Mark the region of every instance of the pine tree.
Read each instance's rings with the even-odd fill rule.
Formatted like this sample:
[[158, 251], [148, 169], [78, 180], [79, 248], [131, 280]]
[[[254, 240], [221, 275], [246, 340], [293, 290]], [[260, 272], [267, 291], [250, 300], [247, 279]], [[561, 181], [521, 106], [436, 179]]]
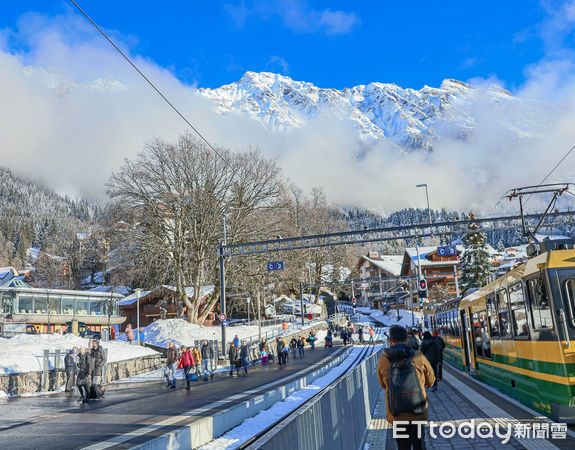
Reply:
[[489, 277], [493, 270], [492, 266], [489, 262], [489, 254], [487, 250], [487, 235], [479, 230], [479, 224], [471, 224], [468, 229], [472, 230], [463, 237], [463, 243], [466, 248], [461, 260], [461, 269], [462, 273], [461, 284], [463, 292], [473, 288], [480, 288], [487, 284]]

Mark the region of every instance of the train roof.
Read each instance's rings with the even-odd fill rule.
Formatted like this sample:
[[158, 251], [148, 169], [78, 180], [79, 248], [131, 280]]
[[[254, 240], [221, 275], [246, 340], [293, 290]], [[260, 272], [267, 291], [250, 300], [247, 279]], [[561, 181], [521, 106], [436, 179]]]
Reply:
[[483, 299], [489, 294], [498, 290], [506, 287], [521, 279], [537, 272], [541, 269], [557, 267], [570, 267], [575, 266], [575, 250], [570, 249], [566, 250], [556, 250], [545, 252], [530, 259], [516, 268], [483, 287], [463, 298], [459, 306], [464, 308], [470, 306], [477, 301]]

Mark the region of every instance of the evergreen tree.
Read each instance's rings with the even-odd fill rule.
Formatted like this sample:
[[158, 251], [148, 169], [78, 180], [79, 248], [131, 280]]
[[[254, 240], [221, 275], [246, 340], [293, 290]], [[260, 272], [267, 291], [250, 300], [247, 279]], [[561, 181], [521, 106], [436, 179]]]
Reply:
[[489, 276], [494, 270], [489, 262], [489, 254], [487, 250], [487, 235], [479, 230], [479, 224], [471, 224], [468, 229], [472, 230], [463, 237], [463, 243], [465, 247], [465, 251], [461, 259], [461, 269], [462, 273], [461, 284], [463, 292], [473, 288], [480, 288], [487, 284]]

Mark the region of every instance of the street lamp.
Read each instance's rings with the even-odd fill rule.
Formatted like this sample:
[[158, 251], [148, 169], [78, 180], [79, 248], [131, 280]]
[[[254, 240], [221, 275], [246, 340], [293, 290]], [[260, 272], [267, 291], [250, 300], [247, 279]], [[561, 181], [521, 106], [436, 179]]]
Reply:
[[429, 218], [429, 222], [430, 226], [432, 223], [432, 219], [429, 201], [428, 188], [427, 184], [420, 184], [416, 185], [417, 188], [424, 187], [425, 187], [427, 203], [427, 206]]
[[136, 322], [137, 324], [136, 329], [137, 337], [137, 341], [138, 347], [140, 344], [140, 335], [139, 331], [140, 325], [140, 303], [141, 289], [139, 288], [135, 290], [137, 299], [137, 315]]

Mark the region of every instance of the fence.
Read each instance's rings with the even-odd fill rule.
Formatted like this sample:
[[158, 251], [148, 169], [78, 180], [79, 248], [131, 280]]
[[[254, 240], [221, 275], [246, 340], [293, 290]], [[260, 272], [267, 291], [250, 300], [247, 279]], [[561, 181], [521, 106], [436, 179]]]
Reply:
[[[58, 377], [60, 370], [64, 368], [63, 359], [71, 349], [62, 350], [58, 349], [52, 352], [50, 350], [44, 349], [42, 357], [42, 369], [40, 389], [41, 392], [52, 391], [58, 389]], [[102, 369], [102, 373], [101, 380], [106, 380], [108, 367], [108, 351], [106, 348], [102, 348], [104, 355], [104, 365]], [[53, 358], [53, 363], [50, 369], [50, 359]]]
[[338, 381], [313, 401], [302, 409], [295, 412], [277, 427], [266, 434], [248, 448], [278, 449], [293, 448], [315, 449], [334, 448], [353, 449], [362, 448], [365, 432], [371, 421], [371, 413], [374, 407], [380, 387], [377, 378], [377, 364], [383, 348], [378, 353], [373, 355], [357, 367], [349, 374]]

